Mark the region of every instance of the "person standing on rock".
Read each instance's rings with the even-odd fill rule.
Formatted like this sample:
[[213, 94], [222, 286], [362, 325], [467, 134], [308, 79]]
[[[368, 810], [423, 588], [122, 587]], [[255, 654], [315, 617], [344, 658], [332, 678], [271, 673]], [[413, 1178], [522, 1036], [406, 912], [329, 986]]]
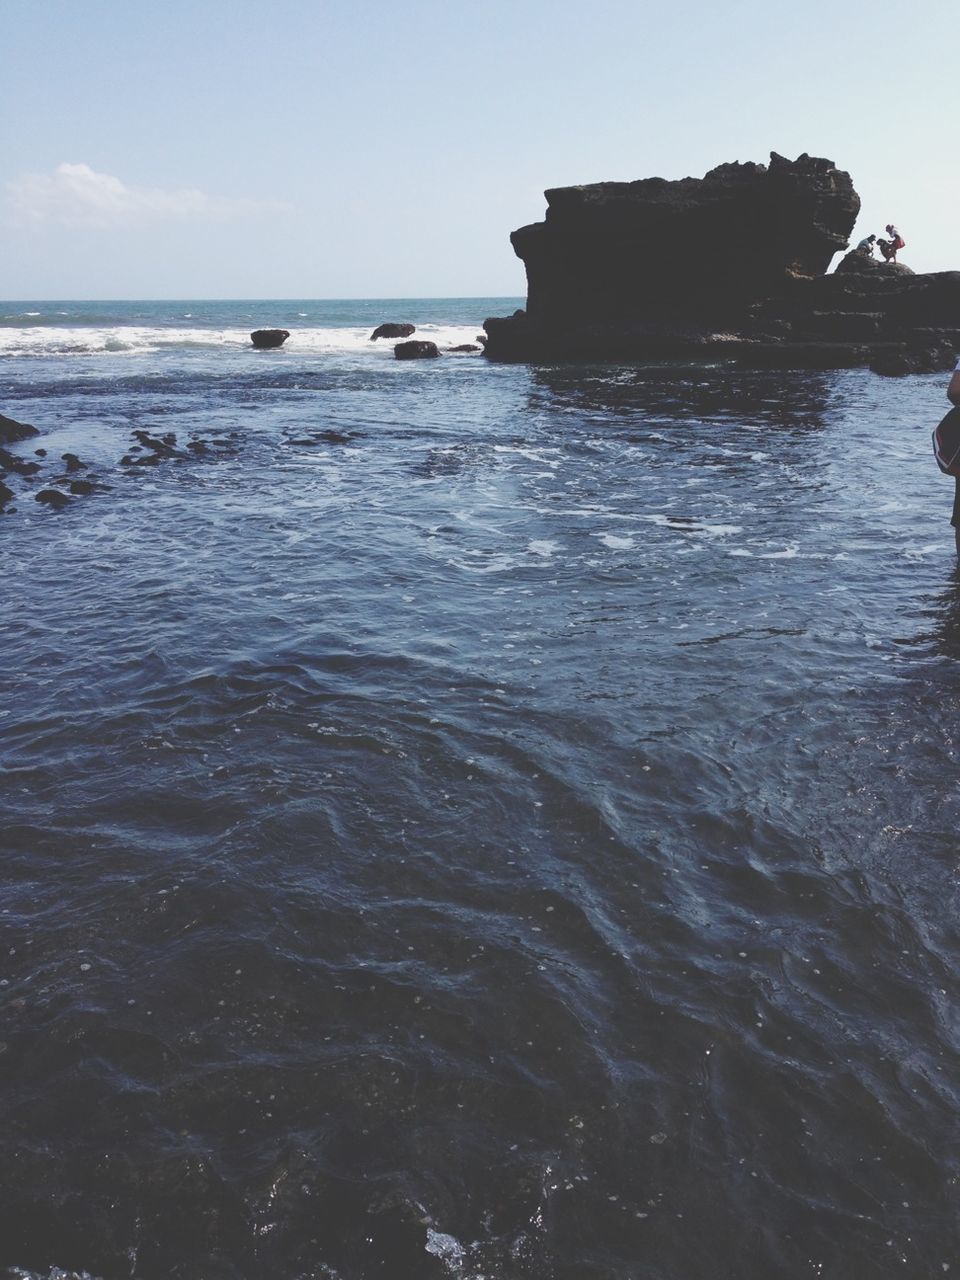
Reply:
[[[960, 476], [956, 476], [955, 481], [955, 496], [951, 521], [955, 531], [955, 539], [958, 561], [960, 561]], [[960, 407], [960, 360], [958, 360], [947, 389], [947, 397], [954, 406]]]
[[882, 240], [878, 242], [885, 260], [895, 262], [897, 251], [905, 246], [905, 242], [894, 224], [887, 224], [885, 228], [889, 241]]

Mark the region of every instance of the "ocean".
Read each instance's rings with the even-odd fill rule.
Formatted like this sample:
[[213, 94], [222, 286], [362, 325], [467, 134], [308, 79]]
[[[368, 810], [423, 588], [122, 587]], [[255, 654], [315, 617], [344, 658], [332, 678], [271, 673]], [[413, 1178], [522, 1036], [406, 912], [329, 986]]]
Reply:
[[[0, 1276], [199, 1280], [927, 1280], [960, 1271], [957, 1008], [960, 691], [960, 584], [949, 519], [954, 486], [935, 469], [929, 433], [947, 408], [942, 375], [885, 380], [864, 371], [748, 373], [729, 365], [494, 365], [478, 353], [448, 353], [524, 302], [505, 299], [0, 304], [0, 412], [42, 431], [9, 450], [40, 470], [7, 476], [0, 648]], [[382, 321], [409, 321], [445, 352], [437, 361], [401, 362], [369, 333]], [[34, 501], [38, 490], [89, 481], [59, 512]], [[249, 331], [279, 325], [292, 334], [281, 350], [254, 351]]]

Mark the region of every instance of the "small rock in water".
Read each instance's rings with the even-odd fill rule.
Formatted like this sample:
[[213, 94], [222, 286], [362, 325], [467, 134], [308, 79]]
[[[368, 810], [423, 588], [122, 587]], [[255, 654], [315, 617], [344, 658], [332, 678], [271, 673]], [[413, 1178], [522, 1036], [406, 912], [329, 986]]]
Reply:
[[67, 463], [67, 471], [71, 473], [82, 469], [86, 469], [88, 464], [82, 462], [76, 454], [68, 452], [61, 455], [63, 460]]
[[34, 496], [36, 501], [48, 505], [55, 510], [60, 510], [64, 507], [69, 504], [71, 500], [69, 496], [58, 490], [52, 489], [43, 489]]
[[251, 332], [250, 337], [255, 348], [262, 349], [271, 349], [280, 347], [290, 335], [289, 331], [282, 329], [262, 329]]
[[371, 335], [370, 341], [375, 341], [380, 338], [407, 338], [415, 332], [415, 325], [408, 323], [383, 323], [377, 327]]
[[429, 341], [414, 340], [398, 343], [394, 348], [395, 359], [401, 360], [426, 359], [439, 357], [440, 353], [436, 344]]

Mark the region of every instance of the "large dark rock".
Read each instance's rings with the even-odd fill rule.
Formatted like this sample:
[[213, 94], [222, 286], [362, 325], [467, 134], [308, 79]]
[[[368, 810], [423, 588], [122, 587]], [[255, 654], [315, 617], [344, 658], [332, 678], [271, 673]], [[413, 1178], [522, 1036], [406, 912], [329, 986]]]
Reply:
[[495, 360], [611, 360], [637, 362], [667, 358], [724, 358], [776, 368], [830, 368], [872, 364], [885, 367], [943, 365], [944, 352], [960, 345], [960, 272], [915, 275], [905, 264], [887, 263], [857, 251], [847, 254], [834, 274], [824, 274], [834, 254], [845, 247], [861, 204], [848, 175], [827, 160], [803, 155], [791, 162], [773, 152], [769, 166], [735, 163], [719, 166], [702, 178], [669, 182], [658, 178], [547, 191], [547, 220], [513, 232], [512, 244], [528, 270], [527, 311], [485, 321], [488, 357]]
[[768, 295], [788, 273], [812, 276], [825, 272], [835, 252], [845, 247], [861, 205], [849, 176], [827, 160], [803, 155], [791, 162], [773, 152], [769, 165], [732, 163], [719, 166], [700, 179], [665, 180], [658, 178], [547, 190], [546, 221], [515, 230], [510, 240], [525, 264], [528, 281], [528, 315], [537, 322], [552, 322], [557, 316], [624, 320], [661, 311], [689, 310], [693, 304], [719, 304], [728, 310], [732, 299], [755, 299]]
[[420, 340], [414, 340], [398, 343], [394, 348], [395, 358], [401, 360], [409, 360], [439, 357], [440, 353], [436, 344], [430, 341]]
[[38, 429], [31, 425], [22, 423], [0, 414], [0, 444], [8, 444], [35, 436], [39, 434]]
[[255, 348], [262, 349], [279, 348], [290, 335], [289, 331], [282, 329], [261, 329], [251, 332], [250, 337]]
[[415, 332], [415, 325], [407, 323], [383, 323], [377, 327], [371, 335], [370, 341], [374, 341], [383, 338], [395, 339], [400, 338], [407, 338]]

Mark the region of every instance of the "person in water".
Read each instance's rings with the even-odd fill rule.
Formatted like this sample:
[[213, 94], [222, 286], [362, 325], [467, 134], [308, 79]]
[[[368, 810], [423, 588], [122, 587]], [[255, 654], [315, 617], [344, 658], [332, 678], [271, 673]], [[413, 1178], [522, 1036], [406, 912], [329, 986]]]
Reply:
[[[960, 560], [960, 475], [955, 480], [955, 496], [951, 521], [955, 531], [955, 538], [958, 560]], [[947, 397], [954, 406], [960, 407], [960, 361], [959, 359], [947, 388]]]

